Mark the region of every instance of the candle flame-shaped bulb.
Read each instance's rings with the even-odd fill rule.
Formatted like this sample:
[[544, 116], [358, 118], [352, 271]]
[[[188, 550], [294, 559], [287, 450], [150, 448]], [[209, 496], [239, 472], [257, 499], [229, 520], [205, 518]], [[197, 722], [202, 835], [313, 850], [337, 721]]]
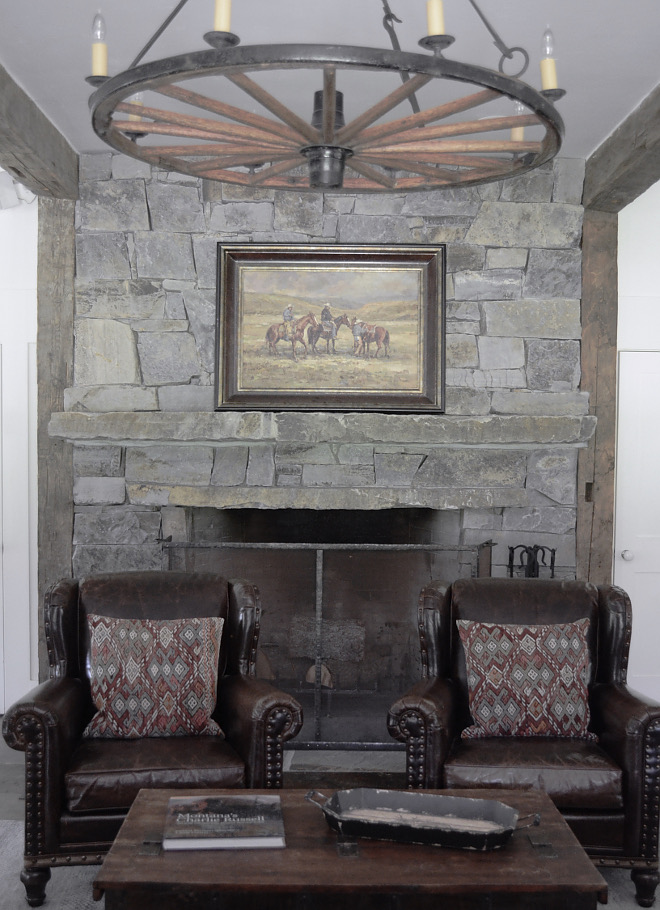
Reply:
[[92, 28], [92, 38], [93, 42], [105, 42], [106, 38], [106, 27], [104, 18], [100, 12], [94, 17]]
[[554, 57], [554, 37], [551, 30], [548, 26], [543, 34], [542, 41], [542, 46], [543, 56], [546, 58], [550, 58]]

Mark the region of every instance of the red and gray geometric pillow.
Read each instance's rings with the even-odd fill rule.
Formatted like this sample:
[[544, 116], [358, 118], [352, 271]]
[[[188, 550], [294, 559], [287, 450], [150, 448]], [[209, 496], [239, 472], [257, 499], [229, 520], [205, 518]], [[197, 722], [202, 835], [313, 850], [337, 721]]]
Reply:
[[132, 738], [186, 735], [223, 735], [219, 725], [210, 718], [216, 704], [220, 645], [224, 620], [217, 617], [157, 621], [153, 620], [120, 619], [97, 615], [88, 615], [91, 644], [91, 693], [97, 711], [82, 735], [92, 738]]
[[595, 741], [597, 737], [588, 731], [590, 719], [587, 684], [590, 677], [590, 656], [586, 638], [590, 620], [585, 618], [575, 622], [543, 625], [496, 624], [464, 620], [456, 621], [465, 653], [470, 711], [474, 724], [462, 731], [462, 738], [506, 736], [533, 737], [571, 737]]

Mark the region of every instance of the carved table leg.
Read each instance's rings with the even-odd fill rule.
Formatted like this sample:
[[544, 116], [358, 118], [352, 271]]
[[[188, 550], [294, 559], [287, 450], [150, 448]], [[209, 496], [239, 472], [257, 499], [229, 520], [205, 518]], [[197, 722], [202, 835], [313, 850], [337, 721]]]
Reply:
[[20, 874], [20, 878], [24, 885], [26, 890], [26, 896], [28, 904], [33, 907], [37, 907], [42, 905], [45, 899], [45, 891], [47, 883], [51, 876], [51, 871], [50, 867], [25, 867]]
[[636, 895], [637, 903], [643, 907], [651, 907], [655, 899], [655, 893], [659, 880], [659, 874], [658, 869], [647, 870], [638, 868], [634, 868], [631, 873], [631, 877], [636, 887]]

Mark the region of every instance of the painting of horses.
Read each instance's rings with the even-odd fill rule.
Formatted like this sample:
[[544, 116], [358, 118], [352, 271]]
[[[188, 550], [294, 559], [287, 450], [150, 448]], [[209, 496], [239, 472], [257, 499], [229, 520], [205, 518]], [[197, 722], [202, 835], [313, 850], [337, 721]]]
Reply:
[[433, 411], [442, 412], [444, 403], [445, 323], [445, 245], [345, 246], [219, 244], [216, 356], [216, 409], [228, 409]]

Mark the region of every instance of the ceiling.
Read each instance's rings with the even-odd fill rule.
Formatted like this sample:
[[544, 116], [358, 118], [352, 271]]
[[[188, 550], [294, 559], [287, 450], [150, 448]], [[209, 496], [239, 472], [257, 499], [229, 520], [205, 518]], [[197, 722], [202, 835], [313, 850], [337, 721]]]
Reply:
[[[587, 158], [660, 81], [660, 3], [655, 0], [551, 0], [478, 0], [481, 9], [507, 46], [524, 46], [532, 60], [525, 79], [540, 89], [541, 36], [548, 24], [554, 32], [559, 83], [568, 93], [557, 105], [567, 128], [561, 156]], [[91, 23], [99, 8], [106, 19], [110, 75], [128, 67], [176, 4], [174, 0], [103, 0], [100, 6], [92, 0], [49, 2], [45, 0], [0, 0], [0, 62], [80, 154], [108, 149], [92, 132], [87, 101], [92, 91], [84, 80], [91, 70]], [[233, 0], [232, 30], [240, 36], [242, 45], [273, 43], [345, 44], [389, 48], [391, 42], [382, 24], [383, 0]], [[497, 69], [500, 54], [469, 0], [444, 0], [446, 29], [457, 38], [445, 57]], [[202, 35], [212, 28], [214, 0], [190, 0], [143, 61], [207, 48]], [[426, 32], [425, 0], [388, 0], [393, 13], [405, 21], [395, 26], [402, 50], [423, 53], [416, 43]], [[301, 92], [301, 112], [311, 117], [311, 93], [320, 83]], [[355, 104], [357, 88], [337, 83]]]

